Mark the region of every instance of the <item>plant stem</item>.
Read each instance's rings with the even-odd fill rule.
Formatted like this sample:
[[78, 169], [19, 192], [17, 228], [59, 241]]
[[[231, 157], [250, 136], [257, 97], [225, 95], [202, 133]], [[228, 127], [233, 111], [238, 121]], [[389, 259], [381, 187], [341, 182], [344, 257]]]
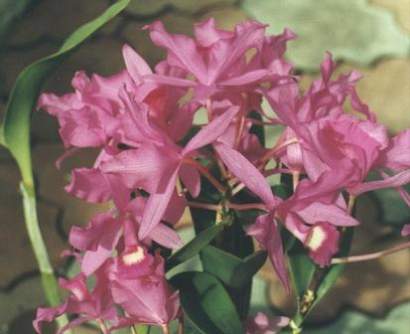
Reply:
[[354, 195], [349, 195], [348, 203], [348, 207], [347, 209], [349, 214], [352, 214], [353, 212], [355, 202], [356, 198]]
[[410, 241], [408, 242], [393, 246], [392, 248], [387, 249], [377, 252], [367, 254], [352, 256], [337, 258], [333, 258], [331, 262], [333, 264], [343, 264], [350, 263], [367, 261], [377, 259], [382, 257], [405, 249], [410, 248]]
[[182, 314], [179, 318], [178, 327], [177, 334], [184, 334], [184, 318]]
[[[60, 299], [58, 285], [53, 270], [40, 229], [38, 220], [37, 211], [36, 200], [33, 182], [26, 183], [22, 182], [20, 184], [20, 190], [22, 195], [24, 216], [26, 228], [40, 272], [42, 284], [46, 299], [50, 306], [55, 306], [60, 303]], [[64, 315], [57, 319], [57, 322], [60, 328], [64, 326], [68, 323], [68, 318]], [[69, 329], [66, 333], [72, 333]]]
[[106, 325], [105, 324], [103, 320], [100, 319], [97, 321], [101, 330], [103, 334], [108, 334], [108, 330]]
[[228, 202], [225, 206], [230, 209], [236, 210], [239, 211], [251, 210], [255, 209], [263, 211], [268, 211], [265, 205], [261, 203], [249, 203], [237, 204]]
[[299, 182], [300, 174], [299, 172], [293, 172], [292, 175], [292, 179], [293, 191], [294, 193], [297, 187]]
[[187, 205], [190, 207], [194, 208], [203, 209], [211, 211], [217, 211], [220, 209], [220, 205], [215, 204], [203, 203], [191, 201], [187, 201]]
[[192, 159], [186, 159], [185, 162], [190, 164], [196, 167], [199, 172], [205, 177], [206, 177], [213, 186], [221, 192], [224, 193], [226, 192], [226, 188], [211, 174], [208, 170], [199, 163], [196, 161]]
[[161, 326], [163, 334], [170, 334], [169, 328], [168, 324], [164, 324]]
[[148, 325], [144, 325], [140, 324], [141, 325], [136, 325], [132, 327], [133, 331], [133, 334], [147, 334], [149, 331], [149, 327]]
[[281, 143], [278, 143], [273, 147], [266, 152], [264, 156], [260, 159], [260, 163], [264, 166], [267, 161], [273, 156], [283, 149], [292, 144], [295, 144], [299, 142], [296, 138], [292, 138], [288, 140]]
[[[235, 210], [240, 211], [252, 210], [255, 209], [263, 211], [268, 211], [265, 205], [261, 203], [247, 203], [239, 204], [227, 202], [224, 205], [224, 207]], [[213, 211], [219, 211], [222, 207], [221, 205], [205, 203], [190, 201], [188, 201], [187, 204], [189, 207], [203, 209]]]

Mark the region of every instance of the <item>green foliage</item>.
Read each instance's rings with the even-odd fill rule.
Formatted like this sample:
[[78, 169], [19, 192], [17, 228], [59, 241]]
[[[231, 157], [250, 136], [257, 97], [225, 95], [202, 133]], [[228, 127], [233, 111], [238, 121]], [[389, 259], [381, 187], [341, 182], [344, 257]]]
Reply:
[[[300, 243], [296, 242], [288, 254], [291, 277], [297, 300], [298, 309], [296, 315], [293, 320], [298, 327], [302, 324], [310, 312], [325, 295], [336, 282], [343, 271], [345, 265], [341, 264], [333, 265], [327, 268], [320, 268], [311, 261]], [[351, 228], [344, 231], [338, 256], [347, 256], [349, 252], [353, 236], [353, 229]]]
[[223, 224], [217, 224], [219, 225], [214, 225], [204, 230], [194, 237], [194, 239], [189, 242], [176, 252], [169, 257], [166, 264], [167, 271], [172, 269], [177, 265], [182, 263], [190, 259], [195, 256], [216, 237], [220, 233], [223, 228]]
[[266, 252], [262, 251], [259, 251], [252, 254], [243, 259], [233, 255], [213, 246], [208, 245], [202, 252], [203, 258], [203, 263], [209, 273], [214, 275], [227, 285], [234, 288], [240, 288], [251, 281], [253, 277], [266, 261]]
[[366, 0], [346, 0], [342, 1], [326, 0], [273, 0], [269, 1], [261, 0], [244, 0], [243, 5], [244, 9], [257, 19], [270, 25], [270, 32], [279, 33], [287, 26], [299, 35], [298, 40], [292, 42], [289, 48], [289, 58], [298, 68], [311, 71], [318, 69], [325, 51], [331, 51], [337, 60], [345, 60], [354, 62], [361, 65], [368, 65], [383, 56], [405, 56], [409, 54], [410, 46], [410, 37], [401, 31], [390, 12], [375, 6], [368, 4]]
[[207, 334], [239, 334], [244, 333], [240, 319], [233, 303], [227, 292], [220, 281], [210, 274], [203, 272], [186, 272], [176, 276], [171, 279], [171, 283], [180, 290], [180, 296], [182, 307], [186, 316], [195, 326], [200, 333]]

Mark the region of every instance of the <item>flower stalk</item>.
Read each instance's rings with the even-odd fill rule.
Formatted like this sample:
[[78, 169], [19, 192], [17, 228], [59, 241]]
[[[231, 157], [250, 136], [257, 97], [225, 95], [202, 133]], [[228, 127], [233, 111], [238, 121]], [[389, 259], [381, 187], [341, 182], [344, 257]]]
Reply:
[[[20, 187], [23, 203], [23, 209], [26, 228], [29, 238], [39, 269], [43, 288], [47, 302], [52, 306], [57, 306], [60, 302], [60, 296], [57, 282], [47, 251], [44, 240], [42, 236], [39, 224], [37, 210], [37, 206], [35, 194], [34, 184], [32, 180], [29, 182], [21, 182]], [[65, 314], [57, 319], [58, 326], [63, 327], [68, 323], [68, 319]], [[71, 331], [67, 331], [67, 333], [71, 333]]]

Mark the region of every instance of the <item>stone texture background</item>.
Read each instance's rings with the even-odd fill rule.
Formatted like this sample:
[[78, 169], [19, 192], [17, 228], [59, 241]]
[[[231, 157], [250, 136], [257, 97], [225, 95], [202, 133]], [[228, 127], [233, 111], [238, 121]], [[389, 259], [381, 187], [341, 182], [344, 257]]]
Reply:
[[[55, 92], [67, 92], [74, 70], [81, 69], [106, 75], [122, 69], [121, 44], [128, 43], [135, 47], [152, 65], [164, 56], [150, 42], [146, 33], [138, 30], [144, 25], [160, 17], [171, 32], [191, 33], [193, 22], [212, 16], [216, 18], [221, 27], [230, 28], [247, 17], [237, 1], [231, 0], [140, 0], [136, 0], [126, 11], [110, 23], [68, 59], [49, 80], [46, 88]], [[39, 284], [39, 280], [29, 242], [25, 232], [18, 189], [18, 171], [12, 159], [4, 150], [0, 150], [0, 333], [32, 333], [30, 322], [33, 309], [44, 300]], [[40, 219], [43, 232], [55, 266], [61, 273], [67, 265], [59, 256], [66, 244], [67, 231], [72, 224], [83, 224], [102, 207], [88, 205], [65, 194], [63, 190], [68, 171], [75, 165], [88, 164], [93, 160], [93, 152], [85, 152], [66, 163], [62, 171], [57, 171], [53, 163], [63, 150], [58, 138], [55, 121], [43, 113], [34, 113], [33, 118], [33, 151], [35, 176], [38, 182]], [[42, 0], [22, 17], [15, 25], [12, 32], [0, 47], [0, 112], [4, 110], [8, 94], [19, 72], [33, 61], [52, 52], [72, 30], [101, 13], [109, 4], [110, 0]], [[336, 287], [312, 316], [312, 322], [326, 322], [337, 316], [341, 309], [352, 306], [371, 315], [383, 317], [393, 306], [410, 300], [410, 251], [404, 251], [380, 260], [361, 264], [350, 265]], [[359, 93], [393, 133], [410, 126], [410, 58], [394, 59], [385, 58], [367, 68], [358, 68], [365, 76], [359, 85]], [[383, 248], [397, 241], [397, 231], [388, 226], [375, 225], [376, 209], [366, 202], [360, 204], [359, 214], [363, 221], [357, 236], [362, 242], [354, 244], [354, 252], [359, 253]], [[410, 0], [372, 0], [372, 5], [385, 8], [393, 13], [397, 21], [404, 30], [410, 33]], [[293, 307], [286, 303], [276, 280], [268, 267], [261, 274], [268, 286], [266, 294], [273, 306], [285, 309]], [[339, 68], [341, 72], [358, 67], [354, 64], [342, 63]], [[301, 77], [307, 84], [315, 75], [305, 75]], [[85, 328], [82, 333], [90, 332]]]

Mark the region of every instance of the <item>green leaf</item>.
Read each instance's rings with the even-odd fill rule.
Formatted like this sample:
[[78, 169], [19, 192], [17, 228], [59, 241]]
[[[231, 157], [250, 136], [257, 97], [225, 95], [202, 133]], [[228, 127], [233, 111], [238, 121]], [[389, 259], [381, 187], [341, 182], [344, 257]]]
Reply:
[[224, 228], [223, 224], [218, 224], [210, 227], [204, 230], [198, 234], [195, 238], [185, 245], [180, 249], [169, 257], [166, 264], [167, 271], [171, 269], [177, 265], [182, 263], [188, 260], [196, 255], [216, 237]]
[[262, 251], [259, 251], [243, 259], [226, 252], [213, 246], [209, 245], [202, 250], [202, 260], [204, 265], [207, 269], [207, 271], [217, 277], [226, 284], [231, 287], [240, 288], [251, 281], [253, 277], [266, 261], [266, 252]]
[[35, 105], [39, 93], [43, 84], [58, 64], [60, 64], [69, 54], [73, 50], [109, 21], [122, 11], [128, 4], [130, 0], [120, 0], [106, 10], [102, 15], [79, 28], [70, 36], [66, 40], [60, 49], [55, 53], [32, 64], [24, 69], [18, 77], [11, 94], [7, 107], [4, 120], [2, 132], [3, 137], [1, 141], [10, 151], [18, 163], [24, 182], [30, 185], [32, 184], [32, 165], [30, 155], [30, 118], [31, 112]]
[[298, 304], [303, 295], [308, 289], [311, 281], [312, 281], [316, 268], [315, 264], [310, 260], [309, 256], [301, 252], [298, 252], [293, 254], [291, 253], [288, 254], [289, 260], [290, 272], [292, 281], [294, 288], [295, 293], [297, 297]]
[[[293, 320], [297, 326], [301, 325], [311, 311], [320, 301], [336, 282], [338, 278], [344, 270], [345, 265], [341, 264], [335, 265], [331, 265], [328, 269], [323, 269], [314, 264], [307, 255], [300, 243], [296, 243], [288, 255], [292, 282], [294, 286], [296, 294], [298, 308], [297, 313]], [[348, 255], [353, 236], [353, 228], [348, 228], [344, 233], [341, 243], [338, 256], [344, 257]]]
[[203, 272], [186, 272], [176, 276], [171, 279], [171, 284], [179, 289], [181, 303], [185, 314], [201, 333], [208, 334], [240, 334], [244, 332], [241, 322], [234, 305], [227, 292], [219, 280], [210, 274]]
[[290, 43], [288, 55], [291, 61], [299, 68], [307, 70], [317, 70], [326, 50], [332, 52], [336, 59], [350, 61], [363, 65], [369, 65], [374, 61], [384, 56], [405, 56], [409, 54], [410, 46], [410, 37], [400, 29], [391, 13], [379, 7], [371, 5], [365, 0], [346, 0], [342, 1], [326, 0], [274, 0], [270, 1], [262, 0], [243, 0], [243, 8], [257, 19], [270, 25], [269, 32], [274, 33], [279, 33], [287, 26], [299, 35], [298, 39]]

